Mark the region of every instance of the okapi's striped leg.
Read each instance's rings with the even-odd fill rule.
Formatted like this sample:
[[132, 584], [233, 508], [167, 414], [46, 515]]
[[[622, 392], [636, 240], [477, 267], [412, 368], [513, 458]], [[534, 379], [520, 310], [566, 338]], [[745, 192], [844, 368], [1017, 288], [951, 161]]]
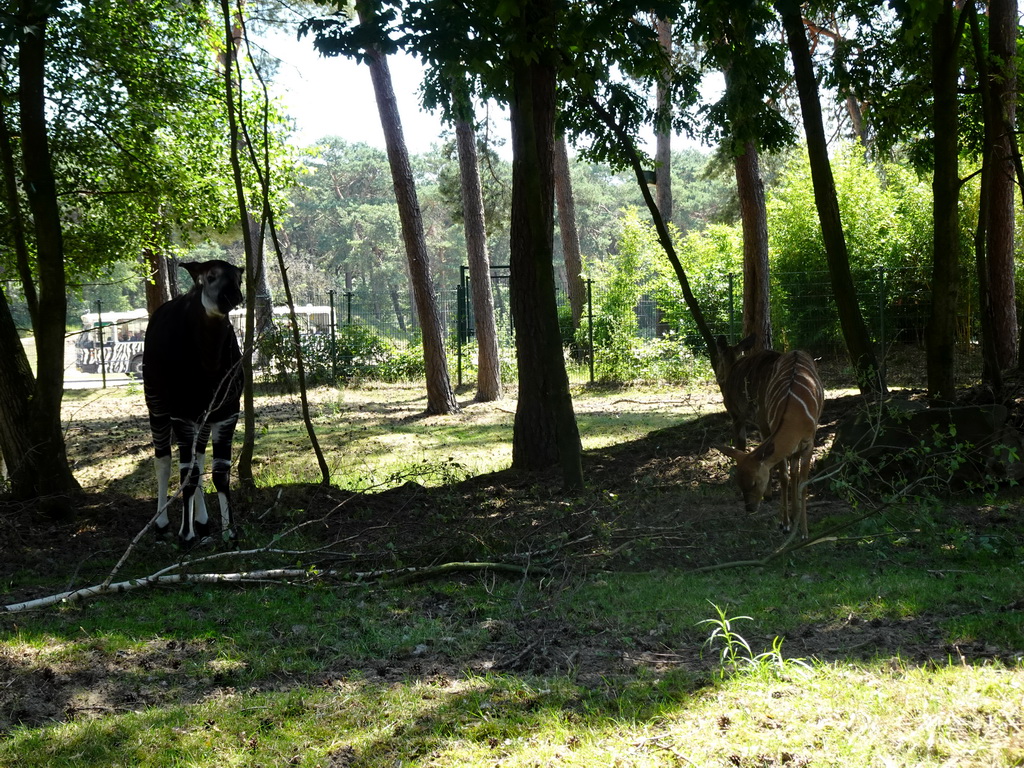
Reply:
[[162, 413], [151, 404], [150, 409], [150, 423], [153, 441], [155, 458], [155, 468], [158, 488], [157, 495], [157, 516], [155, 520], [155, 527], [158, 537], [166, 537], [169, 533], [169, 516], [168, 509], [170, 501], [169, 492], [169, 481], [171, 470], [171, 438], [172, 434], [171, 421], [169, 415]]
[[158, 489], [157, 496], [158, 513], [155, 522], [156, 533], [160, 537], [166, 536], [169, 531], [169, 519], [168, 508], [171, 500], [168, 494], [171, 469], [171, 456], [169, 452], [165, 455], [159, 455], [155, 457], [155, 463]]
[[205, 461], [205, 448], [210, 432], [209, 425], [204, 425], [197, 433], [194, 423], [182, 420], [174, 420], [174, 427], [179, 449], [179, 465], [181, 489], [183, 500], [183, 514], [178, 538], [182, 543], [191, 544], [203, 538], [208, 532], [208, 515], [202, 488], [202, 478]]
[[237, 414], [213, 425], [212, 434], [212, 451], [213, 455], [212, 470], [212, 479], [218, 494], [222, 527], [222, 537], [225, 542], [234, 540], [236, 536], [233, 525], [230, 495], [230, 479], [232, 439], [238, 418]]

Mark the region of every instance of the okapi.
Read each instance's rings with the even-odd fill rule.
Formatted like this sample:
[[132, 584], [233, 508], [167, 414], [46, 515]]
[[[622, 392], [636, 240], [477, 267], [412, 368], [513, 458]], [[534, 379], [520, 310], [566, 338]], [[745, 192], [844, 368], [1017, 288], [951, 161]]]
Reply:
[[760, 431], [763, 440], [769, 432], [765, 422], [763, 403], [765, 390], [774, 366], [782, 354], [774, 350], [751, 351], [757, 337], [751, 335], [731, 347], [723, 336], [717, 337], [718, 361], [717, 379], [722, 393], [724, 405], [732, 421], [734, 447], [741, 450], [746, 449], [747, 424], [754, 423]]
[[768, 434], [759, 446], [750, 452], [722, 446], [721, 451], [736, 460], [737, 479], [747, 511], [752, 514], [757, 511], [767, 488], [772, 468], [779, 465], [781, 496], [779, 503], [780, 526], [787, 533], [794, 519], [799, 526], [802, 537], [807, 538], [806, 488], [815, 436], [824, 401], [824, 390], [814, 361], [806, 352], [794, 350], [780, 356], [773, 367], [772, 373], [764, 392], [763, 419]]
[[242, 386], [241, 353], [227, 314], [242, 302], [241, 284], [243, 269], [221, 260], [183, 263], [195, 283], [187, 293], [160, 306], [150, 317], [143, 354], [143, 380], [155, 454], [158, 514], [155, 523], [158, 536], [169, 537], [168, 491], [171, 468], [171, 436], [178, 444], [183, 515], [177, 538], [187, 546], [209, 535], [209, 519], [201, 484], [207, 443], [212, 438], [212, 479], [219, 498], [223, 540], [234, 539], [229, 486], [232, 440], [239, 413]]

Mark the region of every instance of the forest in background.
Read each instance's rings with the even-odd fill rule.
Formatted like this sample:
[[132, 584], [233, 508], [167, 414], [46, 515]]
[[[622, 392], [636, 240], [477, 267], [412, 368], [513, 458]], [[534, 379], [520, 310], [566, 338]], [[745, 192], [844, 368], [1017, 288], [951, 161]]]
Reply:
[[[15, 362], [0, 372], [0, 442], [4, 456], [25, 456], [14, 486], [31, 498], [41, 477], [50, 488], [75, 490], [61, 447], [59, 418], [69, 303], [78, 285], [117, 281], [109, 266], [144, 262], [149, 310], [173, 297], [177, 261], [216, 252], [241, 237], [248, 297], [245, 348], [265, 329], [274, 297], [273, 274], [314, 281], [302, 263], [316, 262], [346, 294], [372, 284], [389, 288], [401, 313], [403, 252], [422, 346], [429, 414], [456, 413], [435, 286], [456, 263], [458, 220], [428, 197], [434, 177], [442, 185], [443, 158], [409, 158], [386, 60], [400, 49], [424, 63], [423, 102], [453, 126], [458, 146], [462, 211], [476, 312], [488, 313], [487, 271], [507, 250], [519, 381], [513, 465], [527, 471], [561, 464], [569, 487], [580, 485], [579, 440], [566, 380], [563, 324], [556, 307], [556, 229], [561, 237], [574, 328], [579, 328], [582, 275], [621, 289], [601, 310], [608, 327], [630, 320], [625, 264], [666, 315], [684, 303], [697, 338], [717, 370], [715, 331], [698, 283], [729, 259], [716, 244], [742, 234], [742, 332], [768, 347], [791, 331], [791, 316], [779, 310], [778, 276], [826, 267], [837, 330], [863, 396], [882, 396], [887, 386], [860, 287], [881, 269], [906, 281], [885, 293], [928, 308], [923, 334], [929, 403], [940, 406], [956, 400], [956, 344], [976, 334], [984, 362], [979, 378], [999, 397], [1003, 372], [1016, 368], [1019, 342], [1015, 278], [1016, 174], [1022, 174], [1015, 133], [1017, 12], [1013, 2], [943, 4], [660, 2], [650, 6], [555, 4], [540, 0], [465, 6], [457, 0], [359, 3], [345, 8], [210, 5], [92, 3], [83, 6], [40, 0], [2, 18], [10, 111], [0, 115], [0, 143], [9, 227], [3, 276], [18, 279], [0, 294], [0, 352]], [[287, 120], [266, 87], [275, 65], [251, 42], [250, 29], [270, 23], [292, 29], [323, 55], [352, 57], [369, 68], [387, 147], [387, 177], [380, 158], [362, 157], [347, 187], [329, 146], [314, 160], [289, 147]], [[701, 230], [676, 222], [672, 138], [683, 134], [715, 145], [722, 179], [735, 177], [735, 218], [722, 211]], [[652, 224], [619, 227], [618, 213], [566, 187], [587, 168], [640, 195]], [[491, 103], [509, 108], [512, 142], [509, 186], [498, 185], [490, 146], [479, 147], [477, 109]], [[35, 366], [26, 359], [12, 310], [21, 299], [34, 329]], [[480, 398], [500, 397], [496, 349], [480, 339], [489, 386]], [[867, 168], [852, 186], [838, 183], [844, 160], [841, 141], [853, 141], [849, 166]], [[709, 72], [725, 77], [722, 93], [707, 97], [698, 86]], [[246, 446], [251, 448], [251, 369], [246, 367]], [[653, 158], [639, 150], [638, 136], [653, 128], [657, 138]], [[566, 146], [576, 148], [577, 176], [566, 170]], [[801, 304], [802, 295], [783, 291], [782, 303]], [[296, 367], [301, 381], [304, 369], [296, 330]], [[657, 263], [655, 240], [672, 268]], [[917, 208], [922, 183], [933, 193]], [[391, 184], [395, 207], [379, 196]], [[604, 169], [630, 171], [620, 181]]]

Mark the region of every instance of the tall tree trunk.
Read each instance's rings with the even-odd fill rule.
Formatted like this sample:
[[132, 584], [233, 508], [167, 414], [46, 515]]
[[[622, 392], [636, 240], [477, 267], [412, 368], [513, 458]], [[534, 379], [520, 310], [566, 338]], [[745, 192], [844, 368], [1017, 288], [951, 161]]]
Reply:
[[32, 457], [34, 441], [30, 412], [34, 381], [29, 360], [22, 344], [4, 292], [0, 286], [0, 359], [5, 361], [0, 367], [0, 456], [5, 457], [8, 479], [16, 497], [24, 499], [38, 495], [35, 480], [36, 469], [33, 461], [23, 461], [18, 457]]
[[470, 120], [462, 119], [456, 122], [456, 134], [461, 176], [461, 186], [464, 226], [468, 253], [470, 285], [472, 295], [478, 354], [476, 400], [482, 402], [498, 400], [502, 397], [502, 387], [491, 281], [490, 259], [487, 248], [484, 207], [479, 171], [476, 136]]
[[[1002, 367], [996, 339], [993, 285], [993, 275], [990, 269], [990, 254], [997, 260], [996, 254], [1003, 246], [1012, 249], [1013, 234], [1011, 230], [1007, 243], [1000, 235], [1001, 226], [996, 220], [1007, 211], [993, 209], [993, 202], [1001, 202], [999, 173], [1004, 170], [999, 161], [999, 136], [1004, 132], [1002, 111], [999, 107], [989, 65], [988, 54], [983, 43], [975, 6], [971, 5], [968, 12], [971, 26], [971, 36], [975, 54], [984, 126], [984, 137], [977, 223], [974, 240], [975, 267], [978, 284], [979, 312], [981, 331], [981, 346], [983, 359], [982, 379], [998, 397], [1002, 389]], [[1012, 223], [1013, 183], [1009, 191], [1010, 215]]]
[[145, 292], [148, 312], [152, 314], [157, 308], [171, 299], [168, 262], [167, 257], [154, 248], [146, 248], [143, 255], [148, 273], [148, 278], [145, 282]]
[[991, 216], [990, 204], [991, 198], [991, 187], [985, 183], [987, 175], [991, 174], [991, 147], [985, 147], [982, 169], [982, 182], [980, 186], [978, 218], [974, 240], [975, 264], [978, 285], [982, 359], [982, 381], [988, 384], [998, 398], [1002, 389], [1002, 372], [996, 351], [995, 336], [993, 331], [994, 315], [992, 308], [992, 294], [990, 285], [987, 254], [988, 228]]
[[[513, 468], [537, 472], [560, 464], [565, 485], [573, 489], [583, 485], [581, 447], [562, 351], [557, 313], [553, 265], [554, 188], [553, 171], [555, 108], [555, 69], [549, 55], [543, 53], [530, 61], [520, 57], [512, 62], [512, 94], [510, 109], [513, 155], [513, 185], [511, 218], [510, 289], [519, 371], [519, 397], [513, 433]], [[525, 40], [530, 40], [553, 13], [550, 0], [525, 3], [521, 22]]]
[[268, 277], [266, 245], [266, 239], [263, 228], [267, 225], [265, 221], [261, 224], [257, 223], [256, 218], [250, 214], [248, 218], [248, 225], [252, 233], [252, 238], [256, 252], [254, 256], [254, 274], [253, 284], [255, 293], [254, 300], [254, 327], [257, 338], [267, 331], [273, 324], [273, 294], [271, 290]]
[[959, 196], [960, 182], [958, 166], [958, 100], [957, 96], [959, 35], [953, 3], [943, 3], [932, 29], [933, 130], [934, 135], [933, 212], [933, 235], [934, 245], [931, 314], [926, 336], [927, 392], [934, 402], [953, 402], [955, 393], [955, 337], [959, 283]]
[[776, 0], [775, 6], [781, 17], [792, 59], [806, 137], [816, 206], [820, 222], [834, 296], [846, 347], [855, 369], [861, 394], [873, 397], [886, 391], [884, 376], [878, 364], [858, 302], [843, 231], [834, 181], [831, 170], [818, 90], [799, 0]]
[[38, 301], [30, 261], [30, 255], [26, 237], [25, 222], [18, 190], [18, 179], [10, 127], [6, 108], [0, 102], [0, 162], [2, 162], [4, 194], [8, 209], [8, 218], [18, 272], [23, 288], [26, 303], [30, 318], [35, 322], [38, 314]]
[[[369, 67], [389, 160], [408, 262], [411, 283], [422, 336], [427, 388], [427, 414], [452, 414], [460, 411], [451, 385], [448, 371], [443, 331], [433, 286], [421, 215], [412, 172], [386, 56], [378, 48], [367, 48], [365, 60]], [[358, 4], [360, 23], [367, 23], [367, 10], [362, 2]]]
[[759, 168], [759, 154], [755, 141], [746, 141], [744, 154], [733, 158], [740, 206], [743, 237], [743, 336], [756, 335], [755, 349], [772, 349], [772, 333], [769, 298], [768, 229], [764, 187]]
[[1018, 327], [1014, 275], [1014, 155], [1016, 148], [1012, 133], [1015, 124], [1016, 88], [1017, 0], [990, 0], [989, 5], [989, 19], [990, 49], [994, 65], [988, 79], [991, 97], [991, 116], [986, 115], [986, 137], [991, 136], [991, 172], [988, 179], [990, 212], [987, 245], [987, 255], [991, 298], [993, 342], [998, 366], [1004, 370], [1016, 366]]
[[576, 220], [575, 206], [566, 141], [564, 136], [556, 140], [554, 146], [554, 184], [567, 286], [573, 329], [579, 329], [586, 302], [586, 289], [582, 274], [582, 263], [579, 236]]
[[[672, 109], [669, 97], [672, 73], [670, 66], [664, 72], [657, 88], [657, 107], [660, 118], [665, 122], [656, 128], [656, 150], [655, 154], [657, 183], [656, 188], [658, 209], [666, 224], [672, 221], [673, 207], [671, 165], [671, 121]], [[672, 20], [662, 18], [657, 20], [657, 29], [660, 46], [665, 50], [667, 56], [671, 61], [672, 49]]]
[[5, 456], [9, 465], [15, 459], [32, 467], [34, 471], [19, 471], [23, 484], [11, 486], [16, 495], [24, 497], [81, 492], [68, 466], [61, 422], [64, 370], [64, 342], [67, 305], [62, 229], [48, 140], [45, 97], [46, 16], [34, 15], [38, 4], [24, 0], [21, 5], [23, 35], [19, 50], [19, 94], [25, 186], [34, 227], [38, 281], [38, 316], [34, 324], [37, 358], [35, 387], [29, 405], [32, 438], [30, 452], [20, 457]]

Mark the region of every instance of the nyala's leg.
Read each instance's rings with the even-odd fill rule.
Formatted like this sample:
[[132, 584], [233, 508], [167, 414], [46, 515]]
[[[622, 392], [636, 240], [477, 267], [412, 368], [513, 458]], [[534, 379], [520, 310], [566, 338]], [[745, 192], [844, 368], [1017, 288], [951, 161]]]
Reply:
[[791, 528], [791, 514], [792, 478], [788, 459], [785, 459], [777, 465], [779, 473], [780, 490], [779, 499], [779, 509], [780, 527], [783, 532], [788, 533]]

